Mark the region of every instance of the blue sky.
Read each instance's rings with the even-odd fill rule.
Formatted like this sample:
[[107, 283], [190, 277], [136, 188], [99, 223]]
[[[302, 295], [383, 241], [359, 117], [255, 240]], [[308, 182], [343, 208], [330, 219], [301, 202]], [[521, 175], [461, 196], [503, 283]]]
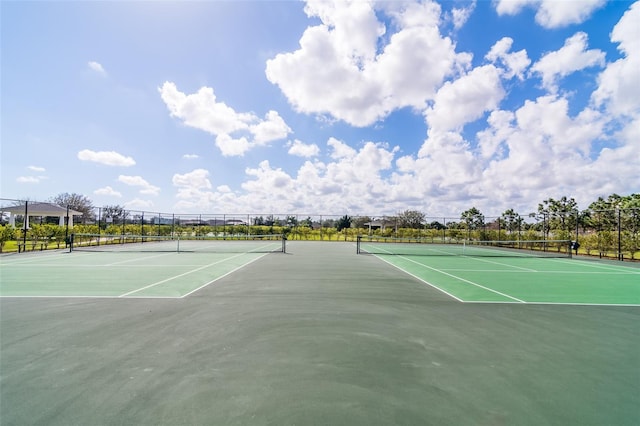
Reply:
[[416, 208], [429, 216], [454, 215], [475, 206], [490, 217], [511, 208], [525, 215], [547, 198], [574, 197], [582, 209], [599, 196], [640, 192], [640, 3], [621, 1], [382, 1], [350, 1], [48, 2], [2, 2], [1, 144], [1, 198], [44, 200], [64, 192], [85, 194], [96, 206], [121, 205], [131, 209], [170, 213], [208, 213], [382, 215]]

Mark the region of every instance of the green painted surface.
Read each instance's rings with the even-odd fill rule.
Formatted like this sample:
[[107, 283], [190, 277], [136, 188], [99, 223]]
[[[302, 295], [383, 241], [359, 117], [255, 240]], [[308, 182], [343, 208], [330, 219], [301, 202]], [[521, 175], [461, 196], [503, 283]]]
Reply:
[[37, 257], [38, 255], [6, 257], [0, 261], [0, 296], [48, 296], [71, 297], [181, 297], [265, 255], [260, 253], [83, 253], [77, 252]]
[[[119, 298], [0, 298], [0, 424], [93, 425], [316, 425], [467, 425], [604, 425], [638, 425], [640, 412], [640, 308], [629, 306], [581, 306], [475, 303], [461, 303], [375, 257], [355, 255], [353, 244], [292, 242], [288, 254], [267, 255], [183, 299]], [[169, 259], [191, 268], [196, 262], [185, 257]], [[158, 258], [158, 266], [175, 264]]]
[[503, 302], [508, 301], [516, 303], [615, 304], [640, 305], [640, 268], [623, 265], [615, 265], [570, 259], [526, 258], [494, 258], [451, 256], [418, 256], [380, 255], [379, 258], [421, 279], [463, 301], [472, 302]]

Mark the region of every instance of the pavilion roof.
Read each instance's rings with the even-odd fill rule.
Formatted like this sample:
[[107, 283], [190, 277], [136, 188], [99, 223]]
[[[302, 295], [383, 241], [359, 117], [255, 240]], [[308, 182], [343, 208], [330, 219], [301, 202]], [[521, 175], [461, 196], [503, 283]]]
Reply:
[[[54, 216], [59, 217], [67, 215], [67, 208], [51, 203], [39, 202], [27, 203], [27, 212], [29, 216]], [[6, 212], [14, 214], [24, 214], [25, 210], [25, 205], [23, 204], [7, 207], [0, 207], [1, 212]], [[82, 215], [82, 212], [71, 209], [69, 209], [69, 215]]]

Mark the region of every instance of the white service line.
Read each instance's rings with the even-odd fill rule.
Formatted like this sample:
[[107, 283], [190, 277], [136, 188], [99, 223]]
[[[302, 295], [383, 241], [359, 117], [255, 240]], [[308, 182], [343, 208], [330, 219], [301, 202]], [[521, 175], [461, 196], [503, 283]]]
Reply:
[[403, 256], [398, 256], [401, 258], [421, 266], [431, 270], [453, 278], [472, 285], [494, 293], [521, 303], [528, 303], [525, 301], [506, 294], [493, 289], [489, 288], [457, 276], [446, 272], [423, 264]]
[[487, 259], [483, 259], [478, 257], [470, 256], [465, 256], [463, 257], [481, 262], [483, 262], [513, 268], [529, 272], [540, 272], [538, 271], [533, 269], [516, 266], [489, 260]]
[[241, 265], [234, 269], [218, 277], [187, 293], [179, 297], [180, 298], [184, 298], [217, 281], [235, 272], [265, 256], [270, 253], [264, 253], [264, 254], [242, 265]]
[[418, 276], [413, 274], [402, 268], [388, 261], [382, 257], [375, 255], [375, 257], [407, 274], [432, 287], [437, 290], [458, 301], [464, 303], [465, 301], [435, 285]]
[[159, 281], [146, 286], [120, 295], [119, 297], [126, 297], [130, 295], [147, 289], [167, 282], [180, 277], [202, 270], [220, 263], [222, 263], [235, 258], [245, 255], [247, 253], [240, 253], [240, 254], [227, 258], [196, 268], [181, 274]]
[[576, 265], [575, 261], [581, 262], [580, 265], [582, 266], [613, 271], [626, 271], [631, 274], [640, 274], [640, 269], [623, 265], [608, 265], [593, 263], [596, 261], [583, 260], [579, 259], [568, 260], [570, 259], [550, 259], [548, 260], [563, 263], [571, 263], [572, 265]]

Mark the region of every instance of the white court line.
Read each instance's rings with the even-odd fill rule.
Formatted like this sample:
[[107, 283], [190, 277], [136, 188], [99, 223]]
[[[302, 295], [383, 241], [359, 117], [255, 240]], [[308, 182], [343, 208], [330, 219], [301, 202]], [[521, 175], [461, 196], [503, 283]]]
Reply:
[[619, 271], [621, 270], [626, 271], [631, 274], [640, 274], [640, 269], [631, 267], [624, 265], [608, 265], [593, 263], [594, 261], [585, 260], [579, 259], [568, 260], [570, 259], [548, 259], [548, 260], [562, 263], [576, 265], [576, 261], [580, 262], [580, 266], [602, 269], [607, 270]]
[[[5, 260], [10, 258], [4, 256], [0, 257], [0, 265], [5, 266], [9, 266], [25, 264], [36, 262], [42, 262], [46, 256], [46, 260], [70, 256], [72, 254], [67, 251], [62, 253], [40, 254], [35, 254], [31, 257], [28, 253], [24, 256], [29, 256], [28, 258], [20, 257], [13, 258], [8, 262]], [[81, 256], [85, 256], [91, 253], [84, 253], [80, 255], [75, 255], [71, 257]], [[16, 256], [21, 256], [20, 254], [16, 254]]]
[[[528, 303], [522, 300], [500, 292], [496, 290], [489, 288], [465, 279], [432, 267], [423, 264], [415, 261], [404, 256], [396, 255], [396, 256], [421, 266], [434, 271], [448, 276], [461, 281], [483, 289], [508, 298], [516, 301], [520, 303]], [[439, 288], [429, 283], [427, 283], [435, 288]], [[377, 258], [384, 260], [379, 256], [376, 255]], [[462, 301], [462, 300], [456, 297], [456, 299]], [[409, 275], [415, 276], [414, 275], [409, 273]], [[398, 269], [403, 269], [398, 267]], [[440, 290], [444, 292], [441, 288]]]
[[[599, 307], [640, 307], [640, 304], [626, 304], [608, 303], [566, 302], [547, 302], [531, 301], [526, 303], [526, 305], [539, 305], [562, 306], [576, 306]], [[515, 304], [514, 302], [506, 301], [464, 301], [464, 303], [475, 304]]]
[[[50, 268], [73, 269], [96, 268], [112, 267], [117, 264], [84, 264], [80, 265], [58, 264], [54, 264], [42, 263], [44, 264], [28, 265], [11, 265], [15, 268], [19, 267], [32, 268]], [[168, 264], [165, 263], [157, 265], [135, 265], [137, 264], [129, 265], [118, 265], [121, 269], [132, 268], [132, 269], [139, 268], [168, 268], [191, 267], [197, 267], [202, 266], [202, 263], [196, 264]]]
[[599, 275], [634, 275], [633, 273], [621, 271], [550, 271], [542, 270], [538, 271], [534, 270], [528, 271], [501, 270], [481, 269], [461, 269], [443, 268], [442, 271], [455, 272], [476, 272], [480, 273], [484, 272], [497, 273], [525, 273], [548, 274], [566, 274]]
[[269, 253], [264, 253], [263, 255], [256, 258], [220, 276], [185, 294], [179, 297], [180, 298], [184, 298], [198, 291], [203, 288], [208, 286], [221, 279], [235, 272], [260, 259], [268, 254]]
[[[240, 253], [240, 254], [233, 256], [199, 267], [178, 275], [165, 279], [126, 293], [120, 295], [119, 297], [126, 297], [130, 295], [147, 289], [167, 282], [190, 274], [220, 263], [222, 263], [244, 255], [248, 253]], [[263, 254], [266, 255], [267, 253]]]
[[466, 302], [461, 299], [439, 287], [433, 284], [418, 276], [413, 274], [398, 266], [377, 255], [374, 255], [375, 257], [392, 266], [398, 269], [404, 273], [411, 276], [424, 283], [443, 293], [459, 302]]
[[[134, 257], [134, 258], [122, 261], [109, 263], [104, 265], [108, 267], [113, 266], [120, 265], [125, 263], [136, 262], [140, 260], [145, 260], [159, 257], [166, 256], [170, 254], [174, 254], [174, 252], [166, 252], [168, 253], [164, 253], [150, 256], [142, 257]], [[146, 265], [144, 266], [148, 266], [150, 265]]]
[[[52, 299], [123, 299], [119, 296], [111, 295], [72, 295], [68, 296], [62, 295], [4, 295], [0, 297], [0, 298], [5, 299], [13, 298], [14, 299], [45, 299], [43, 298]], [[131, 297], [126, 299], [177, 299], [181, 297], [177, 296], [146, 296], [144, 297]]]
[[471, 256], [463, 256], [466, 258], [478, 261], [507, 267], [514, 268], [528, 272], [540, 272], [538, 271], [533, 269], [521, 267], [513, 265], [506, 264], [498, 262]]
[[403, 256], [398, 256], [411, 262], [431, 270], [448, 276], [472, 285], [494, 293], [503, 296], [521, 303], [528, 303], [525, 301], [517, 298], [498, 291], [481, 285], [477, 283], [471, 281], [446, 272], [415, 261], [411, 259], [407, 258]]

